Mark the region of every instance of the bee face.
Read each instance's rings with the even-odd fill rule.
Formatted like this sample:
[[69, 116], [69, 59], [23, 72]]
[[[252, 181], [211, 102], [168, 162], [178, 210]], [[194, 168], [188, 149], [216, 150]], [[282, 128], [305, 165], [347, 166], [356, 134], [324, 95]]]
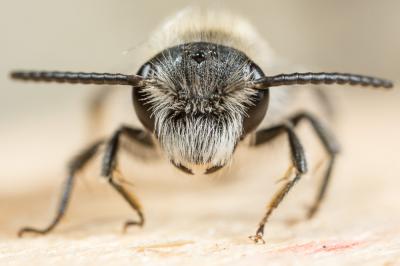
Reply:
[[135, 108], [140, 120], [146, 128], [154, 132], [161, 146], [173, 164], [186, 172], [193, 172], [194, 168], [203, 170], [207, 173], [214, 172], [229, 161], [240, 138], [254, 129], [260, 123], [266, 112], [268, 100], [268, 91], [259, 91], [249, 88], [251, 81], [264, 75], [260, 69], [243, 53], [235, 49], [220, 45], [202, 42], [197, 42], [176, 46], [163, 51], [143, 65], [138, 74], [149, 80], [144, 88], [133, 90], [133, 99]]

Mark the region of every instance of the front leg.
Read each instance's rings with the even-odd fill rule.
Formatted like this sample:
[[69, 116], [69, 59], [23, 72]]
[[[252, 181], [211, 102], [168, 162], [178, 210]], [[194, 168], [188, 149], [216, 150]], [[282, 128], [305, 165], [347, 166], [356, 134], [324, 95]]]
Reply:
[[131, 195], [119, 184], [112, 178], [116, 167], [116, 156], [119, 149], [119, 135], [125, 135], [132, 141], [141, 145], [145, 148], [151, 148], [154, 146], [148, 133], [141, 130], [124, 126], [119, 129], [108, 142], [100, 140], [92, 144], [82, 151], [72, 159], [68, 166], [68, 175], [62, 190], [62, 194], [60, 198], [60, 202], [54, 217], [47, 226], [43, 228], [25, 227], [21, 228], [17, 235], [21, 237], [27, 233], [46, 234], [52, 231], [61, 221], [64, 216], [69, 204], [76, 177], [79, 173], [87, 164], [91, 162], [103, 144], [107, 143], [102, 171], [103, 175], [109, 177], [109, 182], [129, 203], [138, 213], [140, 218], [139, 221], [131, 221], [127, 222], [127, 226], [132, 225], [143, 225], [144, 221], [142, 212], [137, 200]]
[[283, 133], [287, 133], [288, 138], [290, 146], [291, 156], [291, 160], [295, 169], [295, 173], [293, 177], [289, 176], [291, 172], [289, 171], [285, 179], [287, 180], [283, 186], [279, 189], [273, 197], [268, 206], [267, 211], [261, 220], [258, 228], [255, 235], [250, 237], [254, 242], [259, 243], [257, 242], [266, 243], [263, 239], [264, 231], [264, 227], [273, 211], [273, 210], [277, 208], [283, 199], [298, 180], [300, 180], [301, 176], [307, 172], [307, 164], [304, 151], [299, 139], [294, 131], [292, 123], [288, 122], [274, 127], [262, 130], [256, 133], [256, 138], [255, 145], [259, 145], [269, 141], [279, 135]]
[[128, 203], [136, 212], [138, 214], [139, 220], [137, 221], [130, 220], [126, 221], [124, 227], [124, 231], [130, 226], [135, 225], [139, 226], [143, 226], [145, 221], [142, 209], [140, 204], [137, 198], [133, 194], [129, 193], [117, 179], [116, 176], [118, 163], [117, 161], [118, 157], [117, 156], [120, 149], [120, 140], [122, 135], [124, 135], [131, 139], [131, 140], [138, 141], [142, 144], [148, 147], [152, 147], [153, 144], [149, 135], [143, 131], [125, 126], [123, 126], [115, 132], [108, 142], [106, 148], [103, 159], [101, 175], [106, 178], [107, 178], [110, 184]]

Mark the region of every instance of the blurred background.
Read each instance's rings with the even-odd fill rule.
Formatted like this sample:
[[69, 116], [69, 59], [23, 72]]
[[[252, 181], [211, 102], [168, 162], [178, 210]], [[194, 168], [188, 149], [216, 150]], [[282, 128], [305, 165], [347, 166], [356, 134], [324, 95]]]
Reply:
[[[86, 101], [96, 88], [77, 86], [40, 84], [11, 82], [8, 78], [8, 72], [12, 69], [33, 69], [111, 72], [116, 71], [133, 73], [146, 58], [135, 53], [136, 48], [146, 42], [153, 29], [174, 13], [190, 5], [227, 9], [249, 19], [278, 54], [295, 63], [306, 66], [311, 70], [354, 72], [379, 76], [397, 80], [400, 76], [400, 4], [397, 0], [321, 1], [315, 0], [297, 1], [293, 0], [277, 1], [149, 1], [108, 0], [62, 1], [41, 0], [35, 1], [3, 0], [0, 5], [0, 27], [1, 31], [0, 56], [0, 109], [0, 141], [1, 175], [3, 182], [0, 193], [14, 193], [21, 184], [17, 180], [35, 183], [32, 173], [39, 178], [44, 178], [55, 169], [62, 167], [65, 160], [81, 144], [80, 139], [84, 133]], [[385, 94], [346, 88], [346, 103], [356, 106], [365, 104], [371, 109], [385, 109], [390, 104], [397, 105], [399, 98], [398, 91]], [[389, 121], [382, 130], [383, 134], [399, 123], [396, 115]], [[58, 158], [51, 165], [43, 158]], [[60, 149], [60, 142], [70, 149]], [[127, 89], [127, 101], [131, 97]], [[129, 108], [128, 115], [134, 112]]]
[[[96, 88], [84, 86], [56, 85], [12, 82], [8, 77], [9, 70], [16, 69], [60, 70], [134, 73], [145, 59], [137, 55], [137, 48], [144, 44], [153, 29], [180, 9], [192, 5], [227, 9], [248, 19], [279, 55], [290, 61], [316, 71], [331, 71], [352, 72], [372, 75], [400, 81], [400, 0], [354, 0], [350, 1], [326, 0], [290, 0], [278, 1], [266, 0], [192, 1], [74, 0], [64, 1], [42, 0], [31, 1], [21, 0], [2, 0], [0, 4], [0, 30], [1, 34], [0, 51], [0, 200], [0, 208], [13, 209], [12, 201], [47, 186], [58, 187], [61, 183], [65, 163], [75, 151], [87, 142], [86, 112], [87, 101]], [[397, 200], [399, 181], [400, 94], [398, 88], [389, 92], [335, 87], [339, 95], [337, 105], [339, 122], [336, 130], [344, 148], [336, 183], [349, 197], [361, 189], [353, 184], [363, 186], [365, 197], [359, 199], [360, 204], [365, 198], [384, 197], [381, 205], [399, 210]], [[11, 231], [23, 222], [12, 219]], [[125, 89], [126, 100], [130, 102], [130, 91]], [[126, 116], [133, 115], [133, 109], [126, 109]], [[46, 218], [40, 217], [38, 221], [43, 223]]]

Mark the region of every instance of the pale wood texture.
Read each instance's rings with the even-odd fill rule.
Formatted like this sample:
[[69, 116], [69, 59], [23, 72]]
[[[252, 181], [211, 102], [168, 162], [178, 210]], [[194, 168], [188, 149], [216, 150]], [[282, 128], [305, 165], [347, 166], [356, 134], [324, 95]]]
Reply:
[[[159, 175], [142, 178], [136, 177], [137, 168], [122, 167], [126, 176], [136, 176], [130, 180], [135, 183], [135, 190], [142, 201], [147, 219], [144, 229], [131, 228], [127, 234], [122, 234], [121, 227], [125, 218], [134, 217], [132, 212], [121, 199], [97, 178], [98, 162], [88, 168], [78, 182], [78, 188], [67, 217], [55, 232], [45, 237], [16, 238], [17, 229], [24, 225], [44, 226], [53, 213], [62, 177], [61, 171], [35, 185], [26, 178], [1, 197], [0, 204], [1, 211], [0, 244], [0, 264], [28, 265], [235, 265], [267, 263], [271, 265], [400, 265], [400, 205], [398, 199], [400, 182], [399, 143], [400, 129], [398, 99], [398, 92], [382, 95], [378, 92], [369, 92], [371, 96], [356, 100], [358, 93], [351, 95], [353, 100], [343, 99], [337, 129], [343, 148], [326, 201], [317, 217], [310, 221], [302, 221], [293, 225], [291, 220], [302, 216], [323, 166], [318, 166], [325, 156], [305, 125], [300, 130], [306, 143], [312, 171], [291, 194], [275, 214], [266, 228], [265, 245], [255, 245], [247, 237], [255, 231], [257, 223], [272, 192], [276, 181], [284, 172], [287, 166], [287, 148], [282, 147], [283, 139], [254, 152], [238, 151], [243, 155], [236, 161], [240, 168], [233, 167], [227, 177], [214, 180], [205, 180], [189, 177], [172, 177], [178, 173], [166, 166], [158, 165], [164, 169]], [[121, 164], [127, 165], [129, 158], [125, 158]], [[21, 167], [30, 163], [20, 161]], [[26, 151], [34, 157], [33, 151]], [[41, 158], [52, 162], [51, 158]]]
[[[14, 83], [8, 80], [7, 73], [14, 68], [133, 72], [148, 58], [140, 52], [149, 34], [162, 20], [191, 3], [202, 2], [204, 6], [221, 6], [249, 19], [277, 52], [294, 63], [304, 65], [315, 71], [334, 70], [375, 75], [395, 79], [399, 79], [400, 39], [400, 1], [393, 0], [331, 1], [214, 0], [190, 1], [115, 1], [103, 0], [35, 1], [1, 0], [0, 5], [0, 31], [2, 35], [0, 46], [0, 133], [0, 265], [328, 265], [400, 265], [400, 104], [399, 88], [389, 93], [344, 88], [335, 130], [343, 147], [325, 203], [316, 219], [289, 226], [291, 220], [302, 216], [321, 172], [315, 170], [325, 156], [306, 127], [301, 129], [312, 170], [273, 216], [266, 228], [266, 245], [255, 245], [246, 238], [255, 232], [257, 224], [274, 189], [276, 181], [287, 169], [287, 147], [282, 145], [284, 139], [256, 151], [243, 153], [225, 179], [211, 180], [181, 176], [166, 166], [156, 174], [151, 174], [152, 165], [123, 162], [123, 174], [133, 182], [148, 221], [143, 229], [133, 228], [126, 234], [121, 233], [122, 222], [134, 215], [119, 196], [98, 179], [98, 162], [87, 169], [79, 181], [73, 202], [65, 220], [51, 235], [17, 239], [16, 232], [22, 225], [44, 226], [53, 215], [68, 158], [83, 145], [85, 94], [90, 91], [88, 87]], [[131, 118], [130, 94], [126, 90], [124, 114]]]

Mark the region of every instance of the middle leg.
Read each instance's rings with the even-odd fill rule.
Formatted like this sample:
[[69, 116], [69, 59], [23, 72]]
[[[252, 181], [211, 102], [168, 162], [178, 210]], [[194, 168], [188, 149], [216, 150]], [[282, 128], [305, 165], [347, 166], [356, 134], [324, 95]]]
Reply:
[[332, 135], [319, 120], [315, 116], [310, 113], [306, 112], [301, 112], [294, 115], [290, 120], [291, 120], [295, 126], [303, 120], [308, 121], [317, 134], [318, 137], [322, 143], [329, 157], [328, 161], [328, 165], [325, 171], [323, 179], [321, 184], [320, 184], [318, 193], [312, 205], [309, 209], [307, 216], [307, 218], [311, 218], [315, 215], [318, 210], [321, 203], [325, 196], [332, 172], [333, 167], [336, 157], [340, 150], [339, 145], [333, 137]]

